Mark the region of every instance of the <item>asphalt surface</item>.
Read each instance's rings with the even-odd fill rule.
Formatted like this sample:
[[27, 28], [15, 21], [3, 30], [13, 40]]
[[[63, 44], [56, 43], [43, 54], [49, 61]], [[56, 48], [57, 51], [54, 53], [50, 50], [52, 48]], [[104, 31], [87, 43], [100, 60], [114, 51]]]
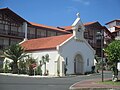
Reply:
[[[78, 82], [85, 80], [94, 79], [101, 78], [101, 74], [93, 74], [91, 75], [85, 75], [73, 76], [69, 76], [58, 78], [52, 77], [54, 78], [46, 78], [30, 77], [26, 77], [10, 76], [0, 75], [0, 90], [69, 90], [69, 87], [75, 83]], [[110, 78], [112, 77], [111, 72], [104, 72], [104, 78]]]

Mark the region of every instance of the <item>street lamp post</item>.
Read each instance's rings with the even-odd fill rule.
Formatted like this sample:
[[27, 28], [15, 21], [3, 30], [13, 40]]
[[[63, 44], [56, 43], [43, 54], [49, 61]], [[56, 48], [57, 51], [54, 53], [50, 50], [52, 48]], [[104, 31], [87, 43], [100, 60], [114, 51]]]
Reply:
[[104, 67], [103, 62], [104, 64], [103, 59], [103, 49], [104, 39], [103, 41], [104, 37], [104, 32], [105, 31], [101, 30], [103, 32], [97, 32], [97, 35], [99, 35], [101, 39], [101, 55], [102, 67], [102, 83], [104, 81], [103, 68]]

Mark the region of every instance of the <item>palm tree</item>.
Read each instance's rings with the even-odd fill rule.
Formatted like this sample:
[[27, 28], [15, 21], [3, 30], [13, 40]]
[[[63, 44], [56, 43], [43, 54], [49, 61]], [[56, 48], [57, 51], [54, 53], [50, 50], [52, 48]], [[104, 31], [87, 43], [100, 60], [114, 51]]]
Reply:
[[49, 60], [49, 55], [47, 54], [44, 56], [42, 56], [42, 61], [45, 66], [45, 70], [44, 68], [45, 72], [44, 70], [44, 75], [48, 74], [46, 68], [46, 62], [49, 62], [50, 58]]
[[4, 50], [4, 54], [5, 58], [9, 58], [9, 59], [13, 60], [13, 73], [18, 73], [18, 64], [17, 64], [19, 60], [20, 60], [27, 56], [25, 53], [23, 48], [18, 44], [13, 44], [15, 45], [10, 45], [12, 46], [8, 47], [8, 49]]

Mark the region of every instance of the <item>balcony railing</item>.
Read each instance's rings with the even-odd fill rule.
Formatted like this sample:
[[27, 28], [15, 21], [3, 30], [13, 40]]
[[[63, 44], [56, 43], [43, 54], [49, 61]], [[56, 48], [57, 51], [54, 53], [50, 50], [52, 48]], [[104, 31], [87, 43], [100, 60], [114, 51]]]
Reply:
[[26, 34], [29, 36], [26, 36], [30, 39], [31, 39], [35, 38], [35, 34]]
[[93, 38], [94, 37], [90, 35], [88, 36], [89, 35], [84, 35], [85, 40], [86, 39], [88, 39], [92, 40]]
[[25, 34], [23, 32], [11, 31], [0, 29], [0, 34], [3, 35], [15, 36], [20, 37], [24, 37]]

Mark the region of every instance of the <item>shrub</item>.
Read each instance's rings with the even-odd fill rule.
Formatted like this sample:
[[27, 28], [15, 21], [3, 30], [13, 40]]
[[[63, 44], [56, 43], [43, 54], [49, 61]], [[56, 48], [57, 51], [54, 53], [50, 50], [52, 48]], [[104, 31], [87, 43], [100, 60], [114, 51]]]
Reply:
[[90, 71], [84, 73], [85, 75], [94, 73]]
[[37, 75], [42, 75], [42, 71], [40, 66], [38, 66], [36, 72], [37, 70]]
[[28, 74], [31, 76], [34, 75], [34, 71], [32, 65], [29, 65], [29, 70]]
[[2, 68], [0, 68], [0, 73], [4, 73], [4, 69]]
[[91, 67], [92, 71], [90, 72], [94, 73], [95, 71], [95, 66], [93, 66]]
[[5, 64], [4, 73], [8, 73], [9, 71], [7, 64]]

